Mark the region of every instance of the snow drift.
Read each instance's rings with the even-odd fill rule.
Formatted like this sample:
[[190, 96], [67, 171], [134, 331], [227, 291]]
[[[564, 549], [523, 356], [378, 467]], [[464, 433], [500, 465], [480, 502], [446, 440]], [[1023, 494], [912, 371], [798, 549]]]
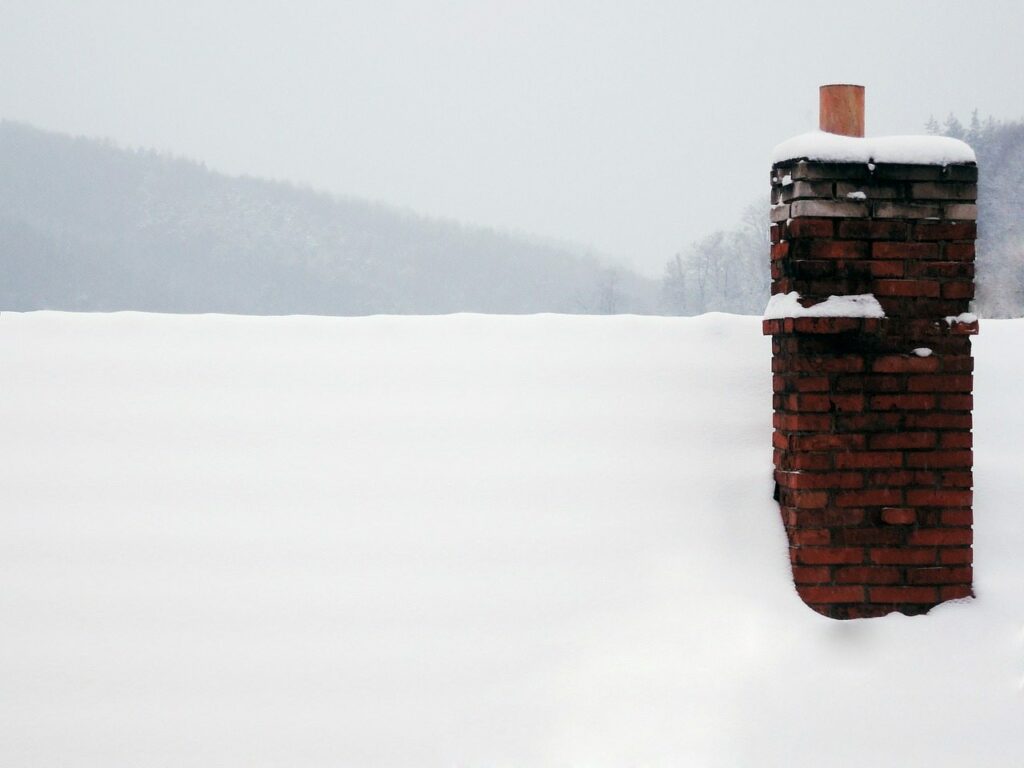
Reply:
[[802, 605], [790, 582], [785, 538], [772, 497], [770, 347], [757, 318], [715, 315], [689, 319], [620, 317], [255, 318], [124, 314], [0, 314], [3, 515], [0, 519], [0, 763], [6, 765], [173, 766], [619, 766], [1015, 765], [1024, 753], [1024, 626], [1021, 415], [1016, 390], [1024, 371], [1024, 321], [989, 321], [976, 341], [976, 600], [941, 606], [924, 617], [835, 622]]

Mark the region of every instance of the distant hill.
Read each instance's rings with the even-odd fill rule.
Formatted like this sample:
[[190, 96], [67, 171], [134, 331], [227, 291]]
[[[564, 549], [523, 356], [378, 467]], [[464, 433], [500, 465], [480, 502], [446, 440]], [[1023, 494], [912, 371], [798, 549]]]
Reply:
[[0, 309], [131, 310], [257, 314], [427, 314], [465, 311], [495, 313], [567, 312], [574, 313], [653, 312], [657, 307], [657, 284], [622, 268], [613, 268], [584, 253], [522, 237], [422, 217], [382, 205], [340, 198], [283, 183], [214, 173], [198, 163], [148, 151], [126, 150], [105, 142], [45, 132], [18, 123], [1, 122], [0, 139]]

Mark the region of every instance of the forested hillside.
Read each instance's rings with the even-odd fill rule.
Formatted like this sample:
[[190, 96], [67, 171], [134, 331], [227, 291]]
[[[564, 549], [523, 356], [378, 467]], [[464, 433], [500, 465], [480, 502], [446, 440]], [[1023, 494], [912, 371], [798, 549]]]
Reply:
[[137, 310], [168, 312], [222, 312], [252, 314], [333, 314], [482, 312], [499, 313], [554, 312], [580, 313], [651, 312], [658, 310], [657, 283], [572, 249], [445, 221], [431, 220], [382, 205], [334, 197], [287, 184], [214, 173], [197, 163], [144, 151], [129, 151], [101, 142], [43, 132], [18, 123], [2, 122], [0, 134], [0, 309]]
[[[941, 126], [934, 120], [928, 121], [927, 130], [967, 141], [975, 149], [979, 167], [979, 235], [977, 253], [977, 288], [976, 309], [983, 317], [1016, 317], [1024, 315], [1024, 122], [981, 122], [975, 114], [967, 128], [951, 114]], [[668, 313], [687, 315], [716, 310], [749, 314], [762, 312], [769, 293], [769, 262], [767, 256], [767, 222], [768, 206], [767, 197], [748, 208], [735, 228], [714, 233], [683, 248], [666, 266], [662, 284], [663, 307]]]

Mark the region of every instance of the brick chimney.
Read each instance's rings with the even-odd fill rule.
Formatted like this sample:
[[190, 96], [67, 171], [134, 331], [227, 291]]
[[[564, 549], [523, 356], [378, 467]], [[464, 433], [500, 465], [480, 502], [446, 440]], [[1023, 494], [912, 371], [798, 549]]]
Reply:
[[895, 611], [917, 615], [944, 601], [972, 595], [972, 360], [970, 336], [978, 331], [977, 321], [968, 311], [973, 294], [977, 167], [968, 145], [943, 136], [863, 138], [863, 87], [840, 85], [821, 88], [821, 131], [794, 138], [775, 149], [771, 174], [771, 253], [772, 299], [765, 314], [764, 333], [772, 336], [775, 474], [778, 499], [789, 542], [793, 576], [799, 596], [813, 609], [832, 618], [874, 617]]

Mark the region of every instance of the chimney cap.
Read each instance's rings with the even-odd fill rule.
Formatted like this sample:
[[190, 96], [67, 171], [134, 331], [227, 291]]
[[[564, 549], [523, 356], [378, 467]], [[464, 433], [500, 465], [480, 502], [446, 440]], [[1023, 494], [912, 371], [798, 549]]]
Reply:
[[865, 137], [865, 114], [864, 104], [865, 98], [865, 87], [862, 85], [839, 83], [822, 85], [819, 89], [819, 127], [821, 131], [846, 136]]

